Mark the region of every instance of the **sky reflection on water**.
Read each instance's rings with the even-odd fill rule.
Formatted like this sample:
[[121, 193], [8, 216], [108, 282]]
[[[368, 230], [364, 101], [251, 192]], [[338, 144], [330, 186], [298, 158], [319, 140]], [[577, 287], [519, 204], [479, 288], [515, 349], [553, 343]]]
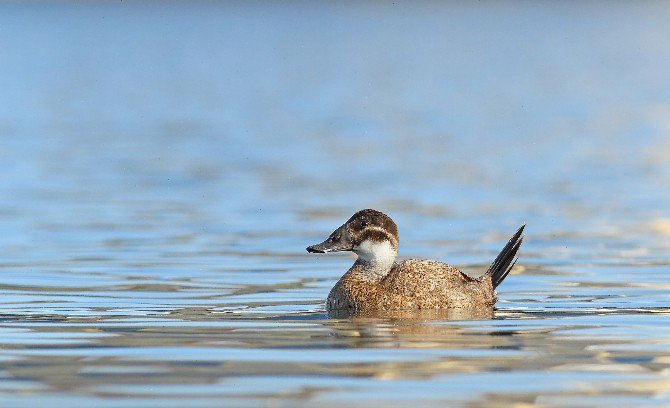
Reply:
[[[507, 406], [513, 402], [549, 406], [670, 406], [669, 263], [670, 259], [670, 54], [667, 4], [467, 3], [348, 4], [243, 2], [211, 3], [9, 3], [0, 4], [0, 164], [0, 405], [5, 406], [272, 406], [407, 406]], [[322, 303], [329, 289], [350, 264], [349, 256], [312, 257], [303, 251], [360, 208], [384, 209], [398, 222], [401, 237], [400, 256], [448, 260], [474, 275], [481, 273], [519, 223], [528, 224], [520, 265], [502, 286], [495, 319], [449, 316], [327, 318]]]

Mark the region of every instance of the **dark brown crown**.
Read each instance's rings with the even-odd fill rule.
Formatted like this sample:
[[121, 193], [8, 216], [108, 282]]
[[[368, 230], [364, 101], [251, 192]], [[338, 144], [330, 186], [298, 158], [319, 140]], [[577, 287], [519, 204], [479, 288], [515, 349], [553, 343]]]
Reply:
[[368, 239], [378, 242], [386, 240], [390, 241], [394, 247], [397, 247], [399, 240], [397, 227], [394, 221], [387, 215], [379, 211], [372, 209], [364, 209], [354, 214], [345, 224], [350, 233], [352, 242], [357, 245]]

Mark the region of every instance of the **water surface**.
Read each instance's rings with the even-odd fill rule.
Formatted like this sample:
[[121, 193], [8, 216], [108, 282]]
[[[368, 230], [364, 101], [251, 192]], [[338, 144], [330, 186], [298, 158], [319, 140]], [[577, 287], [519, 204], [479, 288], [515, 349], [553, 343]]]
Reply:
[[[82, 4], [58, 3], [5, 3], [0, 6], [0, 164], [0, 405], [5, 406], [343, 406], [507, 406], [513, 403], [546, 406], [670, 406], [670, 136], [670, 9], [665, 3], [607, 4], [504, 3], [332, 4], [254, 2], [167, 4], [135, 2]], [[309, 255], [303, 248], [321, 240], [357, 210], [370, 207], [385, 211], [398, 222], [401, 237], [400, 256], [441, 259], [477, 276], [484, 270], [519, 224], [528, 223], [519, 265], [501, 286], [495, 318], [434, 314], [329, 319], [322, 305], [328, 291], [353, 260], [349, 255]]]

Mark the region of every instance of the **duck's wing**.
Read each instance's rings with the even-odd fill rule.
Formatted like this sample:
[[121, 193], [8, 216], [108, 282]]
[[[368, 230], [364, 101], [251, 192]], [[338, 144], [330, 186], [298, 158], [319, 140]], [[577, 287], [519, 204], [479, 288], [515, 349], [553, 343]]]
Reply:
[[409, 259], [395, 264], [391, 270], [382, 280], [382, 284], [389, 290], [396, 293], [409, 294], [415, 294], [446, 290], [455, 287], [461, 287], [477, 280], [469, 276], [457, 269], [445, 263], [429, 260], [425, 260]]

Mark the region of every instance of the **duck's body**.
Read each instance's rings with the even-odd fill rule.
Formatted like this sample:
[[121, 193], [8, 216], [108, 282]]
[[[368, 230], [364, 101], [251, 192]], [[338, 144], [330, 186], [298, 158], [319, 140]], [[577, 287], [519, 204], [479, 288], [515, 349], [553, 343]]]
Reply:
[[471, 308], [492, 306], [496, 299], [490, 277], [485, 275], [480, 279], [473, 279], [455, 268], [445, 263], [429, 260], [410, 259], [394, 264], [386, 275], [377, 281], [371, 281], [366, 278], [363, 265], [355, 264], [336, 284], [331, 290], [327, 300], [327, 310], [345, 309], [366, 310]]
[[452, 266], [438, 261], [411, 259], [396, 263], [398, 243], [397, 227], [390, 217], [376, 210], [361, 210], [322, 243], [306, 248], [310, 252], [354, 251], [359, 257], [331, 290], [327, 300], [327, 310], [378, 311], [408, 309], [491, 308], [497, 299], [494, 290], [510, 272], [522, 240], [523, 225], [508, 243], [485, 274], [478, 278], [472, 278]]

